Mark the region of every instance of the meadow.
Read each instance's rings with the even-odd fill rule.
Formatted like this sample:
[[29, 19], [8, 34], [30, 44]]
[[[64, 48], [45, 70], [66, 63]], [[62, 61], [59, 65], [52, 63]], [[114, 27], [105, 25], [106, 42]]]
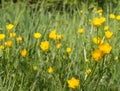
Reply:
[[120, 91], [120, 63], [119, 59], [120, 51], [120, 14], [119, 5], [114, 8], [106, 4], [107, 7], [104, 9], [93, 4], [92, 8], [88, 8], [88, 5], [84, 2], [80, 8], [73, 9], [66, 11], [64, 9], [60, 12], [54, 8], [50, 10], [46, 9], [42, 4], [39, 7], [39, 3], [34, 5], [29, 6], [27, 3], [20, 2], [14, 3], [8, 2], [4, 3], [0, 9], [0, 91]]

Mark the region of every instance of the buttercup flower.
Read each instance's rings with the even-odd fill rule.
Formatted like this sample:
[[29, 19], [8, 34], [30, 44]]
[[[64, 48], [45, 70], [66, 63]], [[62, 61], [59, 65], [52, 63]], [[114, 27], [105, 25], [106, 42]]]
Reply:
[[101, 50], [97, 49], [98, 50], [94, 50], [92, 53], [92, 57], [93, 57], [95, 61], [99, 62], [102, 58], [103, 56], [103, 52]]
[[41, 34], [39, 33], [34, 33], [34, 38], [38, 39], [41, 38]]
[[90, 68], [89, 69], [85, 71], [85, 75], [89, 75], [92, 71]]
[[104, 11], [101, 9], [100, 9], [96, 12], [101, 13]]
[[109, 39], [113, 36], [113, 32], [107, 31], [105, 33], [105, 37]]
[[40, 47], [43, 51], [47, 52], [49, 49], [49, 42], [47, 41], [43, 41], [42, 43], [41, 41]]
[[49, 35], [49, 38], [55, 40], [56, 40], [56, 30], [52, 30]]
[[49, 66], [48, 73], [53, 73], [53, 69], [54, 68], [50, 67]]
[[99, 13], [100, 17], [102, 15], [103, 11], [104, 10], [100, 9], [96, 12]]
[[13, 41], [9, 40], [5, 42], [5, 45], [9, 47], [12, 47], [12, 42]]
[[107, 20], [103, 17], [100, 17], [100, 18], [97, 17], [93, 19], [92, 23], [95, 27], [99, 27]]
[[19, 37], [18, 36], [16, 40], [18, 41], [16, 42], [21, 42], [22, 41], [22, 37], [20, 36]]
[[38, 70], [38, 67], [37, 66], [33, 66], [33, 70], [36, 71]]
[[109, 29], [109, 26], [105, 26], [104, 29], [106, 31], [110, 30]]
[[119, 22], [120, 20], [120, 16], [119, 14], [116, 18]]
[[56, 46], [57, 49], [60, 49], [61, 45], [59, 42]]
[[9, 31], [13, 29], [14, 27], [14, 25], [12, 24], [7, 24], [6, 27], [7, 30]]
[[28, 56], [27, 55], [27, 50], [25, 49], [24, 48], [21, 52], [21, 56], [24, 57]]
[[94, 6], [93, 11], [97, 11], [97, 7], [96, 9]]
[[66, 52], [69, 53], [70, 53], [72, 49], [69, 47], [67, 49], [66, 47]]
[[81, 15], [83, 12], [83, 10], [80, 10]]
[[114, 60], [118, 60], [119, 58], [120, 57], [116, 56], [115, 55]]
[[101, 17], [99, 18], [101, 23], [103, 24], [106, 20], [106, 18], [105, 17]]
[[10, 33], [10, 38], [14, 38], [16, 35], [16, 33]]
[[108, 43], [104, 43], [100, 45], [99, 46], [99, 50], [100, 50], [105, 54], [109, 54], [111, 52], [112, 48], [112, 46]]
[[80, 83], [80, 80], [79, 80], [74, 77], [73, 77], [69, 80], [67, 80], [68, 86], [70, 88], [74, 89], [78, 87]]
[[94, 39], [93, 37], [93, 41], [92, 39], [93, 43], [95, 43], [97, 45], [99, 45], [103, 43], [104, 41], [99, 37], [95, 37]]
[[111, 14], [109, 15], [110, 19], [115, 19], [115, 15], [113, 14]]
[[0, 40], [4, 40], [5, 38], [5, 34], [0, 34]]
[[83, 27], [82, 29], [81, 27], [78, 31], [78, 33], [82, 34], [84, 31]]
[[4, 45], [0, 45], [0, 49], [4, 49]]
[[56, 39], [59, 40], [60, 40], [64, 37], [60, 34], [58, 34], [57, 36], [56, 34]]
[[99, 18], [94, 18], [92, 22], [92, 23], [95, 27], [99, 27], [103, 24], [101, 23]]

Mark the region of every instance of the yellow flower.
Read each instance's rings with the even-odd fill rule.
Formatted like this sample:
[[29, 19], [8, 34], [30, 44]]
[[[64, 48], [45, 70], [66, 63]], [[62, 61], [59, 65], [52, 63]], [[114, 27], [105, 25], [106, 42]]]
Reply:
[[16, 33], [10, 33], [10, 38], [14, 38], [16, 35]]
[[118, 60], [119, 58], [120, 57], [116, 56], [115, 55], [114, 60]]
[[105, 33], [105, 37], [109, 39], [113, 36], [113, 32], [107, 31]]
[[60, 49], [61, 45], [59, 42], [56, 46], [57, 49]]
[[101, 9], [100, 9], [96, 12], [101, 13], [104, 11]]
[[9, 40], [5, 42], [6, 46], [11, 47], [12, 47], [12, 42], [13, 41]]
[[5, 34], [0, 34], [0, 40], [4, 40], [5, 38]]
[[42, 43], [41, 41], [40, 47], [43, 51], [47, 52], [49, 49], [49, 42], [47, 41], [43, 41]]
[[0, 45], [0, 49], [4, 49], [4, 45]]
[[72, 50], [69, 46], [67, 49], [66, 47], [66, 52], [69, 53], [71, 53], [71, 49]]
[[83, 10], [80, 10], [81, 15], [83, 12]]
[[102, 58], [103, 56], [103, 52], [101, 50], [97, 49], [98, 50], [94, 50], [92, 53], [92, 57], [93, 57], [95, 61], [99, 62]]
[[21, 52], [21, 56], [24, 57], [28, 56], [27, 55], [27, 50], [25, 49], [24, 48]]
[[92, 24], [96, 27], [100, 27], [102, 25], [99, 18], [94, 18], [92, 22]]
[[56, 35], [56, 38], [57, 40], [61, 40], [63, 36], [61, 34], [57, 34], [59, 35]]
[[105, 17], [101, 17], [99, 18], [101, 23], [103, 24], [106, 20], [106, 18]]
[[94, 8], [93, 7], [93, 11], [96, 11], [98, 9]]
[[90, 62], [89, 59], [86, 59], [85, 62], [89, 63]]
[[67, 80], [68, 86], [70, 88], [74, 89], [78, 87], [80, 83], [80, 80], [79, 80], [74, 77], [73, 77], [69, 80]]
[[38, 70], [38, 67], [37, 66], [33, 66], [33, 70], [36, 71]]
[[116, 18], [119, 22], [120, 20], [120, 16], [119, 14]]
[[34, 33], [34, 38], [38, 39], [41, 38], [41, 34], [39, 33]]
[[94, 18], [92, 22], [93, 26], [98, 27], [99, 27], [107, 20], [103, 17], [99, 17], [101, 18], [95, 17], [97, 18]]
[[108, 43], [104, 43], [100, 45], [99, 46], [99, 50], [100, 50], [105, 54], [109, 54], [111, 52], [112, 48], [112, 46]]
[[111, 14], [109, 15], [110, 19], [115, 19], [115, 15], [113, 14]]
[[16, 42], [21, 42], [22, 41], [22, 37], [20, 36], [19, 37], [18, 36], [16, 40], [18, 41]]
[[110, 30], [109, 29], [109, 26], [105, 26], [104, 29], [106, 31]]
[[89, 69], [85, 71], [85, 75], [89, 75], [92, 71], [90, 68]]
[[78, 33], [82, 34], [84, 31], [83, 27], [82, 29], [81, 27], [78, 31]]
[[92, 42], [93, 40], [93, 44], [94, 43], [97, 45], [102, 44], [104, 42], [100, 37], [97, 37], [93, 38]]
[[53, 73], [53, 71], [54, 71], [52, 67], [49, 67], [48, 72], [49, 73]]
[[49, 38], [55, 40], [56, 40], [56, 30], [52, 30], [49, 35]]
[[7, 24], [6, 27], [6, 29], [10, 31], [11, 30], [13, 29], [14, 25], [12, 24]]

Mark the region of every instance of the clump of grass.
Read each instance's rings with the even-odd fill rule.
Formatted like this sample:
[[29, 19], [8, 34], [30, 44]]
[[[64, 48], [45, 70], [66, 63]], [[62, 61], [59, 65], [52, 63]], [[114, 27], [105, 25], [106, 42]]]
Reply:
[[[12, 91], [44, 91], [70, 91], [75, 90], [80, 91], [84, 90], [85, 91], [89, 90], [91, 91], [112, 90], [118, 90], [119, 88], [119, 45], [119, 14], [115, 14], [118, 18], [114, 18], [108, 17], [110, 13], [106, 13], [104, 10], [95, 8], [89, 11], [86, 4], [83, 4], [82, 9], [78, 9], [74, 11], [74, 13], [63, 12], [62, 14], [53, 9], [52, 13], [41, 7], [41, 8], [37, 10], [37, 6], [34, 11], [29, 7], [26, 7], [26, 3], [19, 3], [13, 4], [13, 3], [5, 7], [0, 9], [0, 69], [0, 89], [3, 91], [9, 90]], [[110, 28], [103, 28], [107, 26]]]

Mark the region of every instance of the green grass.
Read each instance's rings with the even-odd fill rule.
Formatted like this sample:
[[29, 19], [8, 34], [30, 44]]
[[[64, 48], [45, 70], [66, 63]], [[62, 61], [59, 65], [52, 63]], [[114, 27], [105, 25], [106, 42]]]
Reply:
[[[118, 14], [119, 8], [118, 6], [114, 11], [110, 10], [110, 13], [103, 10], [103, 16], [106, 17], [106, 22], [99, 28], [98, 35], [103, 38], [104, 36], [104, 26], [107, 25], [110, 27], [110, 31], [114, 33], [111, 39], [104, 39], [112, 45], [112, 49], [111, 53], [107, 55], [99, 62], [97, 62], [93, 59], [91, 54], [93, 50], [97, 48], [97, 47], [92, 41], [93, 38], [97, 36], [96, 29], [90, 22], [93, 18], [99, 16], [99, 15], [91, 10], [88, 10], [86, 3], [82, 5], [83, 14], [79, 13], [79, 8], [72, 13], [65, 12], [61, 13], [53, 9], [52, 12], [48, 11], [41, 7], [41, 8], [37, 10], [37, 5], [34, 10], [26, 5], [26, 3], [15, 3], [17, 4], [10, 3], [9, 5], [5, 5], [4, 7], [0, 9], [0, 33], [5, 33], [6, 37], [4, 41], [0, 41], [0, 44], [3, 44], [5, 48], [0, 50], [0, 91], [75, 91], [68, 87], [67, 80], [71, 79], [71, 77], [75, 77], [75, 78], [80, 80], [79, 86], [74, 90], [79, 91], [119, 91], [120, 89], [119, 84], [120, 86], [120, 74], [119, 70], [120, 68], [119, 64], [120, 64], [119, 58], [120, 52], [120, 33], [119, 26], [120, 21], [116, 20], [117, 19], [112, 20], [109, 18], [109, 14], [112, 13]], [[54, 29], [56, 29], [58, 34], [62, 34], [64, 38], [60, 41], [54, 41], [49, 38], [49, 33]], [[16, 37], [11, 39], [8, 32], [5, 27], [5, 25], [11, 23], [15, 25], [14, 29], [10, 31], [16, 33]], [[50, 43], [50, 50], [47, 52], [43, 52], [40, 47], [40, 43], [45, 40], [48, 40]], [[33, 35], [35, 32], [39, 32], [43, 35], [39, 40], [35, 39]], [[8, 40], [12, 40], [13, 44], [11, 49], [4, 44]], [[21, 52], [23, 48], [27, 49], [27, 55], [25, 58], [21, 56]], [[89, 68], [93, 71], [88, 75], [86, 80], [84, 72]], [[16, 38], [22, 35], [23, 39], [22, 43], [17, 43]], [[66, 53], [66, 48], [71, 46], [72, 52], [69, 54]], [[60, 42], [62, 45], [60, 49], [56, 49], [56, 42]], [[48, 69], [51, 65], [54, 70], [52, 74], [48, 73]], [[78, 31], [79, 28], [83, 28], [84, 30], [83, 34], [79, 34]], [[39, 70], [35, 71], [33, 70], [33, 66], [37, 66]], [[116, 55], [118, 58], [117, 60], [115, 59]], [[86, 62], [87, 59], [90, 62]]]

